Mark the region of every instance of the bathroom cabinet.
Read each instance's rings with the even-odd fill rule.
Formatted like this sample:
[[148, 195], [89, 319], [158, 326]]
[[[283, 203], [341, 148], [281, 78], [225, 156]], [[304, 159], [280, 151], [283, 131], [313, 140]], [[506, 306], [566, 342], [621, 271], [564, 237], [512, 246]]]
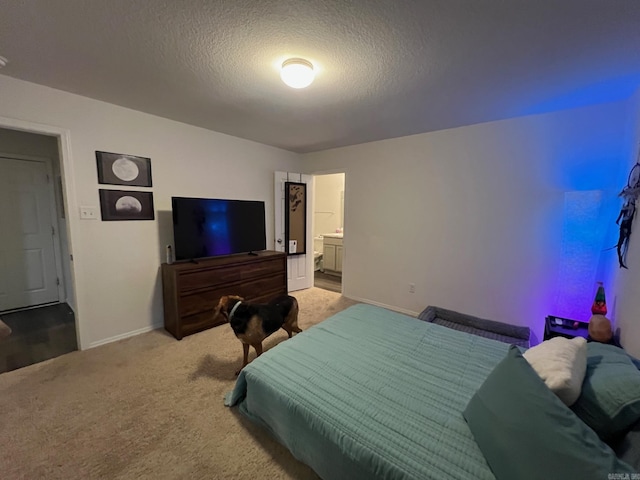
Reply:
[[328, 274], [341, 275], [342, 271], [343, 249], [343, 237], [334, 236], [329, 236], [325, 235], [323, 241], [323, 270]]

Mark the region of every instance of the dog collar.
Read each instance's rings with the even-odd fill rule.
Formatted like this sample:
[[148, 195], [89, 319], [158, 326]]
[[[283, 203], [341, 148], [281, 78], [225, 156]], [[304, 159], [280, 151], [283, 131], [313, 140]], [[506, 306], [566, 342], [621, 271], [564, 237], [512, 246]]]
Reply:
[[242, 302], [240, 301], [238, 301], [234, 306], [231, 311], [229, 315], [229, 321], [231, 320], [235, 312], [238, 307]]

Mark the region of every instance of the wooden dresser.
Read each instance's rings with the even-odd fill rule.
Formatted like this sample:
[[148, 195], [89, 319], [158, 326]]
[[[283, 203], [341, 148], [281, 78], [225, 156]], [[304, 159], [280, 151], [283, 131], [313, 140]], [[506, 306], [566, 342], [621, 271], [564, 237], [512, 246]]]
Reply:
[[251, 302], [265, 303], [278, 295], [287, 294], [287, 270], [286, 253], [271, 251], [263, 251], [254, 256], [246, 254], [200, 259], [194, 262], [179, 262], [171, 264], [162, 263], [162, 272], [165, 328], [177, 339], [225, 323], [225, 319], [221, 314], [217, 319], [213, 317], [214, 309], [223, 295], [238, 295]]

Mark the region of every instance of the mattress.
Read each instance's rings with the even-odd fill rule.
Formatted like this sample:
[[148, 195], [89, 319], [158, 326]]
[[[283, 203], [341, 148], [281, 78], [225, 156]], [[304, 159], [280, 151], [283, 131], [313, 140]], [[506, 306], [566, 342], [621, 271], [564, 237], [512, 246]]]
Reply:
[[322, 479], [479, 479], [494, 480], [493, 476], [462, 415], [467, 403], [497, 363], [506, 355], [509, 345], [426, 322], [375, 306], [360, 304], [349, 308], [271, 349], [245, 367], [238, 378], [234, 390], [225, 396], [227, 406], [238, 405], [242, 413], [271, 432], [296, 458], [312, 467]]

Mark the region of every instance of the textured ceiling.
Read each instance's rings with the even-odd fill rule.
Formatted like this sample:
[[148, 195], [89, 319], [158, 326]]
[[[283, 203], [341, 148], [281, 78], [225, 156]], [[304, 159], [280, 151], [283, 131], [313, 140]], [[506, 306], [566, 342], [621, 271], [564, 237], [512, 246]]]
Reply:
[[[0, 2], [0, 54], [10, 62], [0, 73], [300, 153], [625, 98], [640, 85], [640, 0], [314, 0], [23, 0]], [[318, 67], [316, 81], [306, 90], [292, 90], [280, 81], [277, 65], [290, 56], [306, 57]]]

